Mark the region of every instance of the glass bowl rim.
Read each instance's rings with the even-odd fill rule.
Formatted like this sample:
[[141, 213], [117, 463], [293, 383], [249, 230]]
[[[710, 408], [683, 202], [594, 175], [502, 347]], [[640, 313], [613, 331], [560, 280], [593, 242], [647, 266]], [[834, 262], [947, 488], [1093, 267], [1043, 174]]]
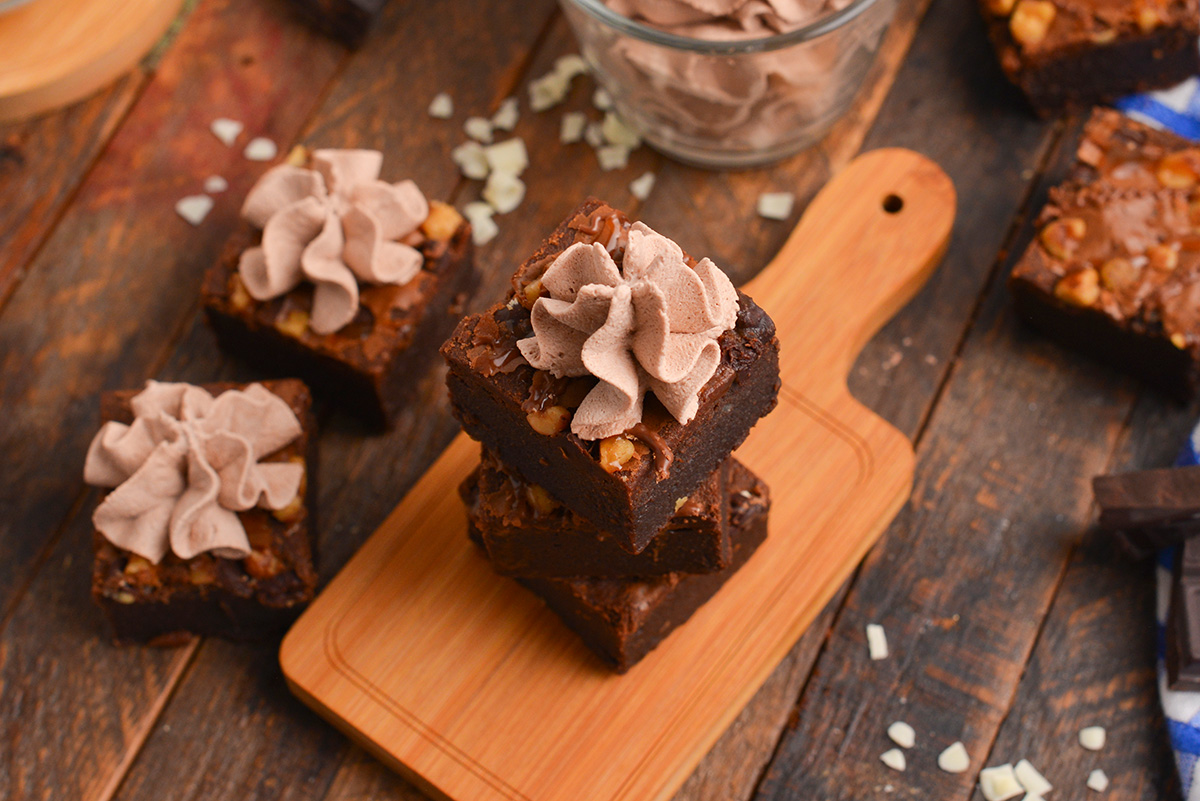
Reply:
[[561, 0], [562, 4], [576, 7], [597, 20], [621, 32], [652, 44], [696, 53], [729, 55], [772, 51], [820, 38], [842, 27], [884, 0], [853, 0], [846, 7], [821, 17], [809, 24], [796, 30], [753, 39], [737, 40], [706, 40], [683, 36], [658, 29], [615, 12], [600, 0]]

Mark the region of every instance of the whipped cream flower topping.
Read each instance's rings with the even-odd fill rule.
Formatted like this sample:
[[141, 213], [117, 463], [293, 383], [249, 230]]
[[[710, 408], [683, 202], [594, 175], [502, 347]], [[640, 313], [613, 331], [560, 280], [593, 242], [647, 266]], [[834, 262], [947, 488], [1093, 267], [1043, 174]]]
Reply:
[[118, 547], [157, 563], [170, 551], [185, 560], [205, 552], [228, 558], [243, 558], [251, 553], [247, 534], [236, 513], [259, 505], [269, 509], [283, 509], [296, 498], [304, 475], [303, 464], [258, 462], [300, 436], [301, 424], [287, 403], [258, 383], [214, 397], [202, 388], [182, 383], [151, 383], [131, 401], [135, 419], [131, 425], [108, 421], [89, 445], [83, 479], [91, 485], [115, 488], [97, 508], [92, 519], [98, 531]]
[[315, 285], [310, 327], [318, 334], [334, 333], [352, 321], [358, 311], [359, 281], [377, 284], [405, 284], [418, 274], [424, 260], [419, 250], [399, 241], [416, 231], [429, 215], [429, 203], [412, 180], [391, 184], [379, 180], [383, 154], [368, 150], [316, 150], [312, 155], [313, 170], [282, 163], [266, 172], [250, 192], [242, 209], [242, 217], [263, 231], [261, 246], [248, 249], [241, 257], [238, 270], [249, 294], [260, 302], [283, 295], [305, 280]]
[[600, 380], [572, 416], [571, 431], [583, 439], [593, 440], [619, 434], [641, 421], [644, 392], [651, 390], [676, 419], [686, 424], [697, 414], [700, 390], [714, 374], [722, 355], [716, 338], [736, 324], [739, 297], [728, 277], [707, 258], [691, 269], [678, 245], [641, 223], [632, 224], [621, 269], [601, 243], [575, 243], [556, 258], [540, 279], [547, 293], [534, 303], [531, 319], [534, 335], [518, 342], [521, 353], [534, 368], [546, 370], [557, 377], [595, 376]]

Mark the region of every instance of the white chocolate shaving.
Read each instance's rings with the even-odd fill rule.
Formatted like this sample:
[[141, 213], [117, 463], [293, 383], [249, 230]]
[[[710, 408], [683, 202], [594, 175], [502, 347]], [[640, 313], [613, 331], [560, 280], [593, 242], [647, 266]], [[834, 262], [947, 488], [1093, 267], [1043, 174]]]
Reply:
[[494, 172], [489, 176], [485, 187], [482, 193], [483, 198], [495, 209], [497, 213], [504, 214], [512, 211], [518, 207], [524, 198], [526, 188], [524, 183], [516, 176], [508, 173]]
[[565, 100], [570, 88], [570, 79], [563, 74], [556, 71], [553, 71], [529, 83], [530, 105], [534, 112], [544, 111], [561, 103]]
[[759, 196], [757, 207], [757, 211], [759, 215], [767, 219], [778, 220], [785, 220], [791, 215], [794, 203], [794, 194], [785, 192], [779, 193], [765, 193]]
[[561, 119], [560, 136], [560, 143], [565, 144], [577, 143], [582, 140], [584, 130], [587, 125], [587, 118], [585, 114], [581, 112], [566, 112]]
[[1014, 769], [1014, 773], [1019, 783], [1029, 795], [1041, 797], [1054, 788], [1047, 779], [1026, 759], [1020, 759]]
[[607, 90], [602, 87], [598, 87], [593, 94], [592, 101], [594, 107], [602, 111], [607, 111], [613, 108], [613, 100], [611, 95]]
[[647, 172], [630, 182], [629, 188], [632, 195], [638, 200], [643, 201], [647, 199], [652, 191], [656, 178], [654, 172]]
[[609, 145], [598, 148], [596, 151], [597, 158], [600, 166], [603, 171], [610, 171], [625, 168], [628, 164], [628, 159], [630, 151], [627, 147], [616, 145]]
[[465, 177], [476, 180], [481, 180], [487, 177], [490, 169], [484, 148], [476, 141], [467, 141], [453, 150], [451, 154], [451, 158]]
[[590, 71], [587, 62], [578, 54], [567, 54], [558, 58], [555, 63], [554, 72], [569, 80], [581, 75], [586, 74]]
[[248, 143], [243, 153], [246, 160], [263, 162], [273, 160], [278, 154], [278, 148], [275, 142], [265, 137], [257, 137]]
[[195, 195], [182, 198], [175, 205], [175, 209], [179, 216], [195, 227], [200, 225], [207, 216], [213, 207], [214, 203], [213, 199], [206, 195]]
[[965, 747], [961, 741], [957, 741], [940, 753], [937, 759], [938, 767], [945, 772], [957, 774], [965, 772], [970, 766], [970, 759]]
[[1106, 730], [1100, 726], [1092, 726], [1082, 729], [1079, 733], [1079, 742], [1082, 747], [1088, 750], [1095, 751], [1099, 751], [1105, 746], [1106, 740]]
[[205, 182], [204, 187], [204, 191], [211, 194], [216, 194], [224, 192], [228, 189], [228, 183], [222, 176], [210, 176]]
[[485, 118], [475, 116], [467, 119], [464, 124], [464, 132], [472, 139], [485, 144], [493, 142], [493, 126], [491, 121]]
[[887, 734], [890, 739], [898, 745], [904, 748], [912, 748], [915, 743], [915, 731], [912, 726], [902, 721], [895, 721], [887, 728]]
[[487, 163], [492, 171], [506, 173], [513, 175], [520, 175], [528, 166], [529, 162], [527, 150], [522, 138], [516, 137], [484, 148], [484, 153]]
[[880, 760], [886, 765], [891, 768], [898, 771], [904, 771], [906, 768], [906, 759], [904, 754], [899, 748], [894, 748], [885, 752], [880, 756]]
[[585, 128], [583, 138], [592, 148], [599, 148], [604, 146], [606, 142], [602, 129], [602, 124], [597, 121], [592, 121], [587, 124]]
[[868, 624], [866, 627], [866, 634], [870, 659], [874, 661], [882, 660], [888, 658], [888, 646], [885, 632], [882, 626], [877, 624]]
[[489, 204], [477, 201], [466, 205], [463, 210], [463, 214], [472, 225], [473, 243], [479, 246], [489, 243], [499, 233], [499, 229], [493, 218], [495, 211]]
[[1094, 769], [1089, 775], [1086, 784], [1088, 788], [1097, 792], [1104, 792], [1109, 787], [1109, 780], [1103, 770], [1099, 769]]
[[491, 119], [492, 127], [498, 130], [511, 131], [516, 127], [519, 120], [519, 100], [515, 97], [510, 97], [502, 101], [498, 109]]
[[221, 142], [227, 146], [232, 146], [238, 137], [244, 129], [244, 124], [238, 121], [226, 118], [219, 118], [210, 123], [210, 130]]
[[602, 125], [602, 132], [608, 143], [627, 147], [631, 149], [636, 148], [641, 145], [641, 138], [614, 112], [610, 112], [605, 115]]
[[987, 801], [1005, 801], [1023, 793], [1023, 788], [1017, 779], [1012, 764], [1005, 764], [1000, 766], [983, 769], [980, 773], [979, 784], [982, 793]]
[[428, 113], [430, 117], [441, 119], [448, 119], [453, 116], [454, 110], [453, 100], [449, 94], [443, 92], [436, 95], [432, 100], [428, 108]]

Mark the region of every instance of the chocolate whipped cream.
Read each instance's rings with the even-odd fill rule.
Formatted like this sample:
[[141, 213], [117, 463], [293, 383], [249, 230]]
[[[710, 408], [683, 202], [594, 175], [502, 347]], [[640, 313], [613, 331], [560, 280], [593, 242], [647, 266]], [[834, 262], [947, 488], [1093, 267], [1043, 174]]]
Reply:
[[301, 464], [258, 461], [292, 442], [301, 434], [301, 424], [287, 403], [258, 383], [214, 397], [201, 387], [180, 383], [151, 383], [131, 401], [136, 420], [130, 425], [108, 421], [89, 445], [83, 477], [91, 485], [114, 488], [96, 510], [92, 519], [98, 531], [113, 544], [157, 564], [169, 551], [184, 560], [205, 552], [228, 558], [242, 558], [250, 554], [248, 535], [236, 513], [258, 506], [281, 510], [296, 498], [305, 472]]
[[[651, 141], [708, 152], [754, 154], [813, 139], [837, 118], [853, 96], [885, 29], [889, 13], [866, 13], [826, 36], [773, 49], [732, 54], [711, 54], [655, 44], [630, 36], [596, 38], [597, 56], [618, 105]], [[731, 42], [762, 39], [796, 31], [850, 5], [853, 0], [603, 0], [614, 11], [662, 31], [695, 40]], [[890, 0], [879, 0], [881, 10]]]
[[583, 439], [594, 440], [622, 433], [641, 422], [644, 393], [650, 390], [676, 419], [685, 424], [697, 414], [699, 390], [711, 379], [722, 357], [717, 338], [737, 323], [738, 295], [729, 278], [707, 258], [690, 268], [679, 245], [641, 223], [634, 223], [628, 231], [628, 242], [620, 268], [604, 245], [576, 243], [557, 257], [540, 278], [545, 294], [534, 303], [531, 320], [534, 336], [518, 341], [521, 353], [534, 368], [548, 371], [557, 378], [591, 375], [601, 379], [578, 407], [571, 421], [571, 431]]
[[283, 295], [305, 280], [315, 286], [310, 328], [318, 334], [331, 334], [352, 322], [359, 308], [359, 283], [404, 285], [417, 275], [424, 261], [421, 252], [403, 241], [427, 219], [430, 206], [413, 181], [390, 184], [378, 179], [382, 164], [382, 153], [366, 150], [316, 150], [312, 156], [313, 170], [282, 164], [265, 173], [248, 195], [241, 216], [263, 231], [261, 246], [249, 249], [241, 257], [238, 271], [249, 294], [260, 302]]

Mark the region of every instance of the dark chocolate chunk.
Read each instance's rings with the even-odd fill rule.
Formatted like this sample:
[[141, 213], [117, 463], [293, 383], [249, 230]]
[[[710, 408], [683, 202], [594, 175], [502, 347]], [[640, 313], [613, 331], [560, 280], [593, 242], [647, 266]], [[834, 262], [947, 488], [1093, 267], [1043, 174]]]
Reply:
[[1096, 477], [1093, 481], [1094, 495], [1100, 508], [1099, 523], [1101, 528], [1112, 531], [1128, 552], [1137, 558], [1144, 558], [1163, 548], [1178, 544], [1200, 533], [1200, 466], [1148, 470]]

